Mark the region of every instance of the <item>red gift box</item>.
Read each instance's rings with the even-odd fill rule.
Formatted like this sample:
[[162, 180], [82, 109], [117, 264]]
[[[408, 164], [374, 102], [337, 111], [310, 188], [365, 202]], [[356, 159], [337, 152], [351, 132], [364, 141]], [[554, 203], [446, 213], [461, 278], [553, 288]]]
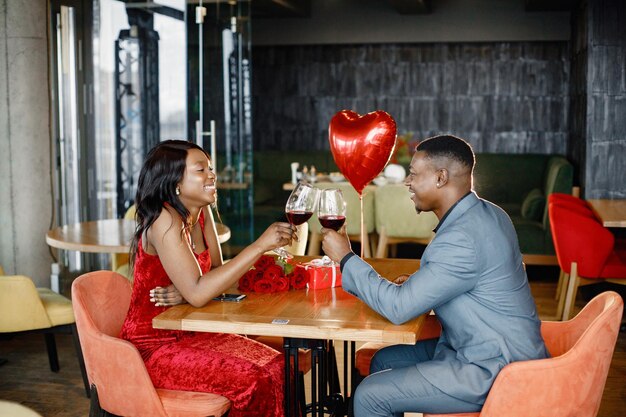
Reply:
[[308, 288], [313, 289], [320, 289], [334, 287], [341, 287], [341, 274], [339, 265], [333, 265], [331, 260], [327, 257], [320, 259], [318, 259], [296, 266], [296, 268], [304, 269], [305, 273], [309, 276]]

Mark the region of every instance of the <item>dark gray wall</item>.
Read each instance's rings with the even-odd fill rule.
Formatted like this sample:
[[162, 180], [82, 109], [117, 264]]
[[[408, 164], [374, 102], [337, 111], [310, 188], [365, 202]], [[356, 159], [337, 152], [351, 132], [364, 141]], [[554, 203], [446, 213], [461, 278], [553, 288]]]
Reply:
[[281, 149], [328, 149], [328, 123], [333, 114], [343, 109], [351, 109], [363, 113], [379, 109], [389, 112], [396, 119], [399, 133], [412, 132], [420, 139], [443, 132], [456, 134], [469, 140], [478, 152], [541, 153], [566, 153], [568, 138], [569, 80], [569, 51], [567, 42], [492, 42], [484, 43], [390, 44], [363, 45], [253, 46], [254, 150]]
[[[577, 17], [584, 22], [577, 31], [586, 37], [586, 108], [586, 124], [579, 123], [584, 132], [580, 139], [584, 139], [585, 155], [583, 159], [584, 167], [581, 171], [582, 175], [584, 196], [588, 198], [626, 198], [626, 3], [622, 0], [591, 0], [582, 4], [578, 12], [583, 17]], [[580, 141], [574, 147], [583, 146]]]
[[416, 15], [403, 15], [397, 12], [389, 0], [311, 0], [311, 15], [307, 18], [254, 19], [252, 35], [254, 45], [291, 45], [405, 43], [460, 42], [567, 41], [570, 35], [569, 12], [525, 12], [525, 0], [431, 0], [432, 11], [428, 14]]
[[587, 122], [587, 76], [588, 54], [587, 23], [586, 3], [581, 2], [578, 9], [572, 15], [571, 69], [570, 94], [570, 117], [568, 153], [568, 159], [573, 162], [575, 169], [575, 185], [580, 186], [586, 169], [585, 162], [586, 158]]

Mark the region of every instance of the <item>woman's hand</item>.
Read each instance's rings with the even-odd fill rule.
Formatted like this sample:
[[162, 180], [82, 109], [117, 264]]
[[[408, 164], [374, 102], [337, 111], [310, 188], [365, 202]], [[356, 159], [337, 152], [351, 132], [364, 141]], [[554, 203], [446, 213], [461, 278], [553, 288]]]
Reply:
[[173, 284], [164, 288], [162, 287], [156, 287], [150, 291], [150, 301], [154, 303], [156, 307], [157, 306], [172, 306], [180, 304], [186, 303], [186, 301], [180, 293]]
[[291, 241], [295, 239], [297, 241], [298, 239], [295, 226], [285, 222], [276, 222], [269, 226], [263, 234], [257, 239], [256, 244], [260, 246], [262, 253], [273, 249], [291, 244]]

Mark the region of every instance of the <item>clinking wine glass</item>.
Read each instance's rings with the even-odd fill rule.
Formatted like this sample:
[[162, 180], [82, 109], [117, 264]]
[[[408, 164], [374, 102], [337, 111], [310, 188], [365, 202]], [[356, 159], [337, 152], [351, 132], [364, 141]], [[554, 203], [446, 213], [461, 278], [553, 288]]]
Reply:
[[321, 191], [320, 199], [318, 207], [318, 218], [322, 226], [337, 231], [342, 227], [346, 219], [346, 204], [341, 190], [337, 189], [326, 189]]
[[[299, 182], [291, 193], [287, 201], [285, 208], [285, 212], [289, 223], [297, 227], [305, 222], [311, 217], [317, 206], [319, 195], [319, 190], [307, 183]], [[292, 255], [283, 247], [274, 250], [275, 253], [284, 259], [292, 258]]]
[[[332, 229], [338, 231], [344, 225], [346, 218], [346, 203], [344, 199], [342, 191], [338, 189], [326, 189], [321, 191], [318, 207], [318, 220], [323, 227]], [[332, 261], [333, 266], [337, 264]]]

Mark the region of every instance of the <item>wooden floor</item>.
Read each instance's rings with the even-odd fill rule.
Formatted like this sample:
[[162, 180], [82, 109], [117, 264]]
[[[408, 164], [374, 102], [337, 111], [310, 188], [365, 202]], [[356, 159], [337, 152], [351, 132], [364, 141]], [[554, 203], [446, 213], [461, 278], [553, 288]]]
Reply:
[[[9, 361], [0, 368], [0, 399], [9, 400], [21, 403], [35, 410], [45, 417], [75, 417], [88, 415], [89, 402], [85, 395], [79, 370], [70, 335], [57, 335], [61, 371], [56, 374], [49, 371], [43, 335], [29, 335], [9, 340], [0, 340], [0, 358], [5, 358]], [[608, 378], [600, 411], [598, 417], [626, 417], [626, 332], [622, 331], [619, 336]], [[551, 282], [530, 282], [541, 315], [552, 315], [556, 307], [553, 298], [555, 284]], [[585, 303], [581, 299], [578, 308]], [[338, 348], [343, 343], [338, 343]]]

